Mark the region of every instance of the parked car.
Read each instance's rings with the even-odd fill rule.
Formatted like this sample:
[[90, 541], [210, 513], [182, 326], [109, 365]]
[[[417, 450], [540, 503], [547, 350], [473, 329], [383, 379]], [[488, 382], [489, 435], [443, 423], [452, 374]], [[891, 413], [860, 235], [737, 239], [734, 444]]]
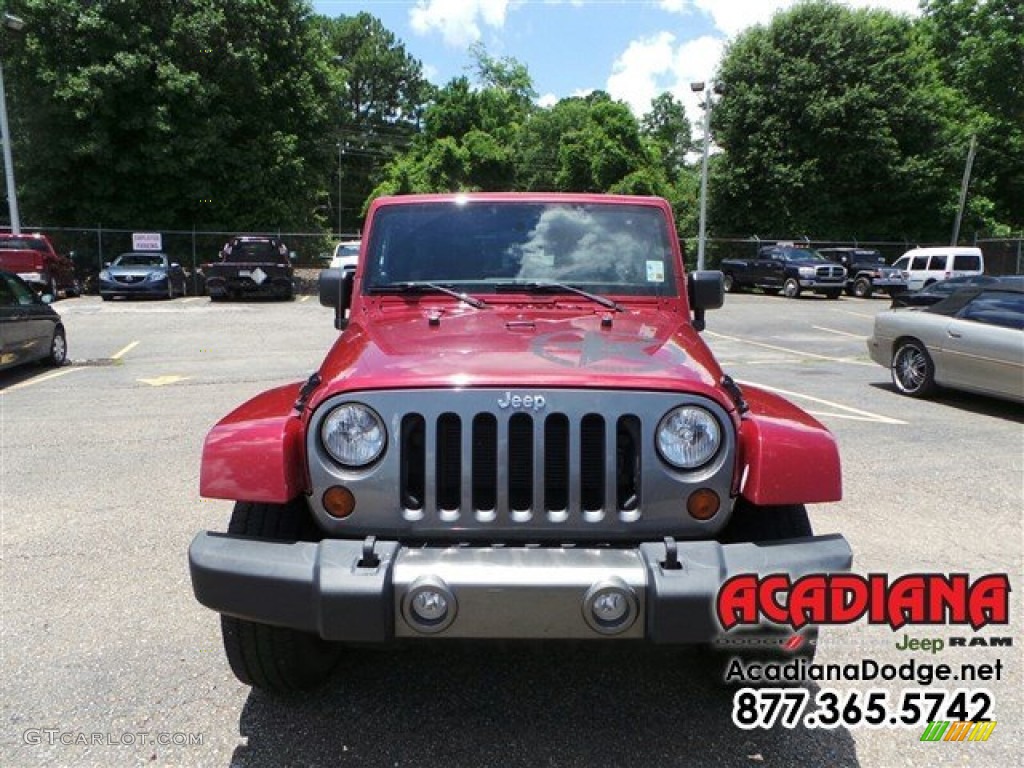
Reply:
[[984, 258], [981, 249], [976, 247], [960, 247], [947, 246], [919, 248], [910, 250], [894, 262], [893, 266], [902, 271], [907, 280], [908, 290], [916, 290], [942, 280], [960, 276], [981, 275], [984, 271]]
[[66, 333], [59, 314], [49, 304], [51, 294], [42, 299], [28, 284], [15, 274], [7, 271], [0, 271], [0, 370], [38, 360], [54, 366], [64, 365], [67, 358]]
[[177, 296], [185, 296], [187, 292], [187, 279], [184, 271], [180, 264], [172, 261], [166, 254], [158, 252], [128, 252], [120, 255], [99, 273], [99, 292], [104, 301], [117, 297], [126, 298], [137, 296], [173, 298]]
[[891, 295], [906, 289], [907, 281], [899, 269], [887, 265], [884, 257], [878, 250], [852, 247], [817, 248], [819, 254], [830, 260], [843, 265], [847, 272], [845, 289], [847, 294], [861, 298], [870, 298], [876, 290], [881, 290]]
[[928, 397], [940, 386], [1024, 402], [1024, 284], [1020, 281], [1007, 280], [962, 289], [930, 307], [891, 309], [876, 315], [873, 335], [867, 341], [868, 351], [874, 361], [890, 369], [893, 383], [900, 393], [914, 397]]
[[206, 290], [212, 301], [240, 297], [244, 295], [269, 296], [291, 300], [294, 296], [294, 271], [292, 262], [296, 257], [279, 238], [264, 236], [236, 236], [224, 245], [220, 253], [220, 261], [204, 266]]
[[729, 292], [737, 292], [743, 289], [761, 288], [766, 294], [775, 295], [782, 291], [787, 298], [797, 298], [806, 291], [822, 294], [831, 299], [838, 299], [846, 283], [846, 269], [825, 258], [816, 251], [789, 243], [781, 243], [760, 248], [755, 259], [723, 259], [720, 266], [724, 276], [725, 289]]
[[0, 233], [0, 270], [4, 270], [17, 274], [36, 291], [56, 299], [61, 292], [66, 296], [76, 296], [81, 294], [80, 284], [76, 278], [74, 263], [70, 257], [58, 253], [48, 238], [41, 234], [24, 234]]
[[361, 248], [361, 241], [358, 240], [354, 241], [344, 241], [337, 244], [335, 248], [334, 253], [329, 265], [331, 269], [355, 268]]
[[999, 278], [986, 275], [970, 275], [972, 276], [955, 277], [933, 283], [927, 287], [914, 291], [907, 290], [893, 295], [891, 308], [918, 306], [919, 307], [930, 306], [946, 298], [956, 291], [963, 288], [997, 282]]

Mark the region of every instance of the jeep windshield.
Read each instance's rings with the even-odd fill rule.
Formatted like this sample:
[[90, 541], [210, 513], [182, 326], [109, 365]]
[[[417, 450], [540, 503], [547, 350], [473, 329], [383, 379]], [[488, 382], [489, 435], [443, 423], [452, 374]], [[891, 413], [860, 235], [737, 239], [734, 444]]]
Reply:
[[676, 296], [675, 267], [668, 223], [660, 208], [611, 202], [463, 201], [452, 200], [404, 205], [400, 203], [381, 207], [375, 215], [367, 247], [363, 290], [368, 293], [386, 292], [396, 286], [424, 284], [445, 287], [457, 293], [562, 292], [579, 295], [611, 308], [616, 304], [600, 294], [623, 296]]

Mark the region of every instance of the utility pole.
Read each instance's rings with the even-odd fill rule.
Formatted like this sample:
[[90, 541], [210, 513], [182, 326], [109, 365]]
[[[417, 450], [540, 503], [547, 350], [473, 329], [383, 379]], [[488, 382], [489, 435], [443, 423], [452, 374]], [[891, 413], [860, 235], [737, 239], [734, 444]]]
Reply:
[[950, 246], [956, 246], [959, 239], [960, 228], [965, 206], [976, 148], [976, 135], [972, 134], [962, 182], [957, 215], [955, 221]]

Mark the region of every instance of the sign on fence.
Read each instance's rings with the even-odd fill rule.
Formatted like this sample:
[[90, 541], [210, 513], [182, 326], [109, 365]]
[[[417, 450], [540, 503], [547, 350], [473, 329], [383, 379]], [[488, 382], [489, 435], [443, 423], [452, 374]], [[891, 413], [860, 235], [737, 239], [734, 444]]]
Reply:
[[133, 251], [162, 251], [162, 238], [161, 233], [154, 233], [136, 232], [132, 234]]

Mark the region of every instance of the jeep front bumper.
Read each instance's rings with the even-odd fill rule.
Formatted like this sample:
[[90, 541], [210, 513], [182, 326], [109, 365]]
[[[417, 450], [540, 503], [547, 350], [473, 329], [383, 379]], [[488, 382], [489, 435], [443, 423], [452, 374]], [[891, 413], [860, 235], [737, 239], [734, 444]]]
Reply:
[[651, 542], [634, 548], [446, 547], [406, 547], [395, 541], [325, 540], [319, 543], [269, 541], [203, 531], [194, 538], [189, 551], [193, 589], [199, 602], [215, 611], [255, 622], [308, 631], [331, 641], [382, 643], [398, 638], [429, 636], [458, 638], [573, 639], [612, 637], [664, 643], [708, 643], [723, 634], [713, 613], [720, 585], [734, 575], [785, 573], [794, 578], [804, 574], [844, 572], [852, 565], [852, 552], [844, 537], [834, 534], [761, 544], [721, 544], [715, 541]]

